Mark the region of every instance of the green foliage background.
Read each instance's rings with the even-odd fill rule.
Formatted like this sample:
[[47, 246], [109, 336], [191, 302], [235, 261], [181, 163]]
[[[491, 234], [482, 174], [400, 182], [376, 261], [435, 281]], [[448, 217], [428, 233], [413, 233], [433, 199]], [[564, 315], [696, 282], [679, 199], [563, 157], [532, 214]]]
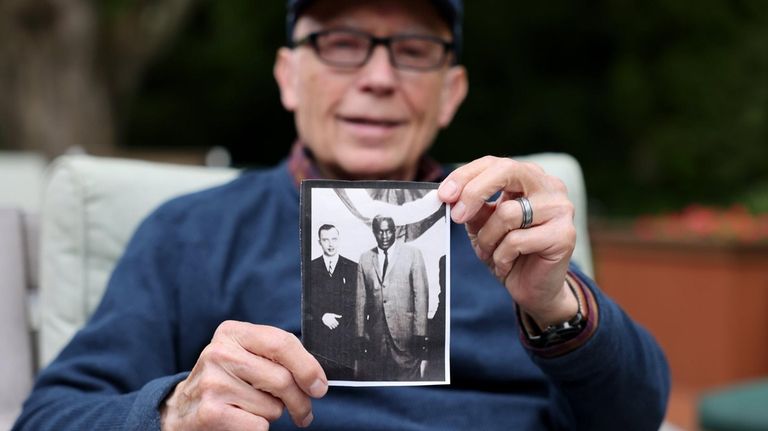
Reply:
[[[440, 161], [465, 161], [485, 154], [510, 155], [544, 151], [565, 151], [579, 158], [585, 171], [592, 212], [613, 216], [679, 208], [691, 202], [726, 205], [738, 201], [768, 212], [768, 2], [757, 0], [642, 1], [610, 0], [591, 2], [505, 2], [474, 0], [466, 2], [464, 63], [470, 72], [470, 94], [451, 128], [440, 135], [432, 153]], [[282, 110], [271, 73], [275, 51], [285, 39], [283, 1], [226, 0], [205, 2], [169, 52], [153, 69], [137, 100], [126, 110], [123, 144], [131, 146], [226, 146], [240, 165], [268, 165], [284, 157], [294, 136], [291, 116]]]

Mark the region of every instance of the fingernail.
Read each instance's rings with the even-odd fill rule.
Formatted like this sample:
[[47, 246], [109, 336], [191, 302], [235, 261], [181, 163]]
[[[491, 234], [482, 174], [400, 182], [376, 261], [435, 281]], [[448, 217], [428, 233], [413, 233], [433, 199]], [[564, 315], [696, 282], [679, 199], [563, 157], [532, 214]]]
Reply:
[[504, 279], [505, 272], [503, 268], [501, 266], [497, 265], [494, 268], [494, 274], [497, 278]]
[[312, 422], [314, 418], [312, 412], [310, 412], [304, 419], [301, 424], [301, 427], [308, 427]]
[[479, 248], [478, 249], [478, 258], [479, 256], [480, 260], [485, 261], [489, 258], [489, 253]]
[[497, 278], [504, 280], [508, 274], [511, 269], [511, 265], [510, 265], [506, 263], [497, 263], [494, 268], [494, 272]]
[[447, 180], [440, 185], [438, 192], [443, 196], [447, 198], [453, 197], [458, 189], [456, 182], [452, 180]]
[[457, 223], [461, 223], [464, 215], [466, 211], [466, 207], [464, 203], [460, 201], [453, 206], [453, 207], [451, 212], [453, 220]]
[[311, 385], [309, 389], [310, 391], [310, 395], [315, 398], [319, 398], [323, 397], [326, 393], [328, 388], [327, 383], [323, 382], [322, 380], [318, 379]]

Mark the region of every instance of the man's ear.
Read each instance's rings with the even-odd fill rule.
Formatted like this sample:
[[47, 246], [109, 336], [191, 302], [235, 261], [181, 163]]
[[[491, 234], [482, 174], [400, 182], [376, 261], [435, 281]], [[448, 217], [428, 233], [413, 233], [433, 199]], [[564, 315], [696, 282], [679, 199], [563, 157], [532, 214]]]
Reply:
[[281, 47], [277, 52], [275, 63], [273, 69], [273, 74], [277, 82], [279, 88], [282, 104], [286, 110], [293, 112], [297, 105], [297, 92], [296, 86], [297, 80], [295, 62], [295, 58], [293, 55], [293, 51], [285, 47]]
[[455, 65], [448, 70], [444, 81], [441, 96], [440, 110], [438, 116], [438, 123], [441, 128], [445, 128], [449, 125], [458, 109], [468, 93], [468, 81], [466, 68], [461, 65]]

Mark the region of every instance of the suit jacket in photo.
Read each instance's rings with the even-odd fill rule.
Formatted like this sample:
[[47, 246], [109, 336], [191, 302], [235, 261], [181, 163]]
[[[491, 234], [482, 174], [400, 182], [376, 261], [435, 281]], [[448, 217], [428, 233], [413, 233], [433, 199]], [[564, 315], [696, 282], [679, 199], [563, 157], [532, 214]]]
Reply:
[[[347, 367], [354, 366], [354, 355], [352, 351], [355, 332], [355, 302], [357, 274], [357, 263], [340, 255], [337, 262], [332, 276], [328, 271], [322, 256], [310, 261], [310, 284], [307, 310], [309, 314], [308, 337], [307, 344], [310, 352]], [[339, 326], [332, 330], [322, 323], [322, 316], [326, 313], [334, 313], [342, 316], [339, 320]]]
[[378, 247], [362, 253], [359, 264], [357, 285], [356, 306], [357, 313], [356, 322], [357, 336], [368, 336], [374, 346], [382, 342], [385, 329], [391, 334], [392, 340], [398, 349], [404, 351], [411, 351], [413, 336], [427, 336], [428, 299], [429, 291], [426, 269], [422, 255], [418, 249], [400, 243], [388, 261], [388, 266], [385, 277], [381, 279], [378, 261]]

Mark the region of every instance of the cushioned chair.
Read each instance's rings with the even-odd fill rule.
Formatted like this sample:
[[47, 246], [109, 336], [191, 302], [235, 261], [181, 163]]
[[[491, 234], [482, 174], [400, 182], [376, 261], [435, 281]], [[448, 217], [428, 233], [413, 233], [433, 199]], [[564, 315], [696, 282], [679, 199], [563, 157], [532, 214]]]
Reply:
[[[37, 344], [38, 363], [41, 368], [49, 363], [87, 319], [100, 300], [112, 269], [139, 222], [162, 202], [172, 197], [227, 182], [239, 174], [235, 169], [194, 167], [77, 155], [69, 155], [58, 158], [48, 170], [41, 217], [40, 298], [39, 304], [40, 334]], [[538, 163], [549, 173], [562, 179], [568, 186], [570, 198], [576, 206], [577, 244], [573, 257], [586, 273], [592, 275], [592, 261], [586, 221], [586, 199], [582, 172], [576, 160], [565, 154], [538, 154], [519, 158]], [[21, 358], [32, 366], [33, 360]], [[19, 396], [13, 401], [18, 409]], [[23, 386], [29, 387], [28, 379]]]

